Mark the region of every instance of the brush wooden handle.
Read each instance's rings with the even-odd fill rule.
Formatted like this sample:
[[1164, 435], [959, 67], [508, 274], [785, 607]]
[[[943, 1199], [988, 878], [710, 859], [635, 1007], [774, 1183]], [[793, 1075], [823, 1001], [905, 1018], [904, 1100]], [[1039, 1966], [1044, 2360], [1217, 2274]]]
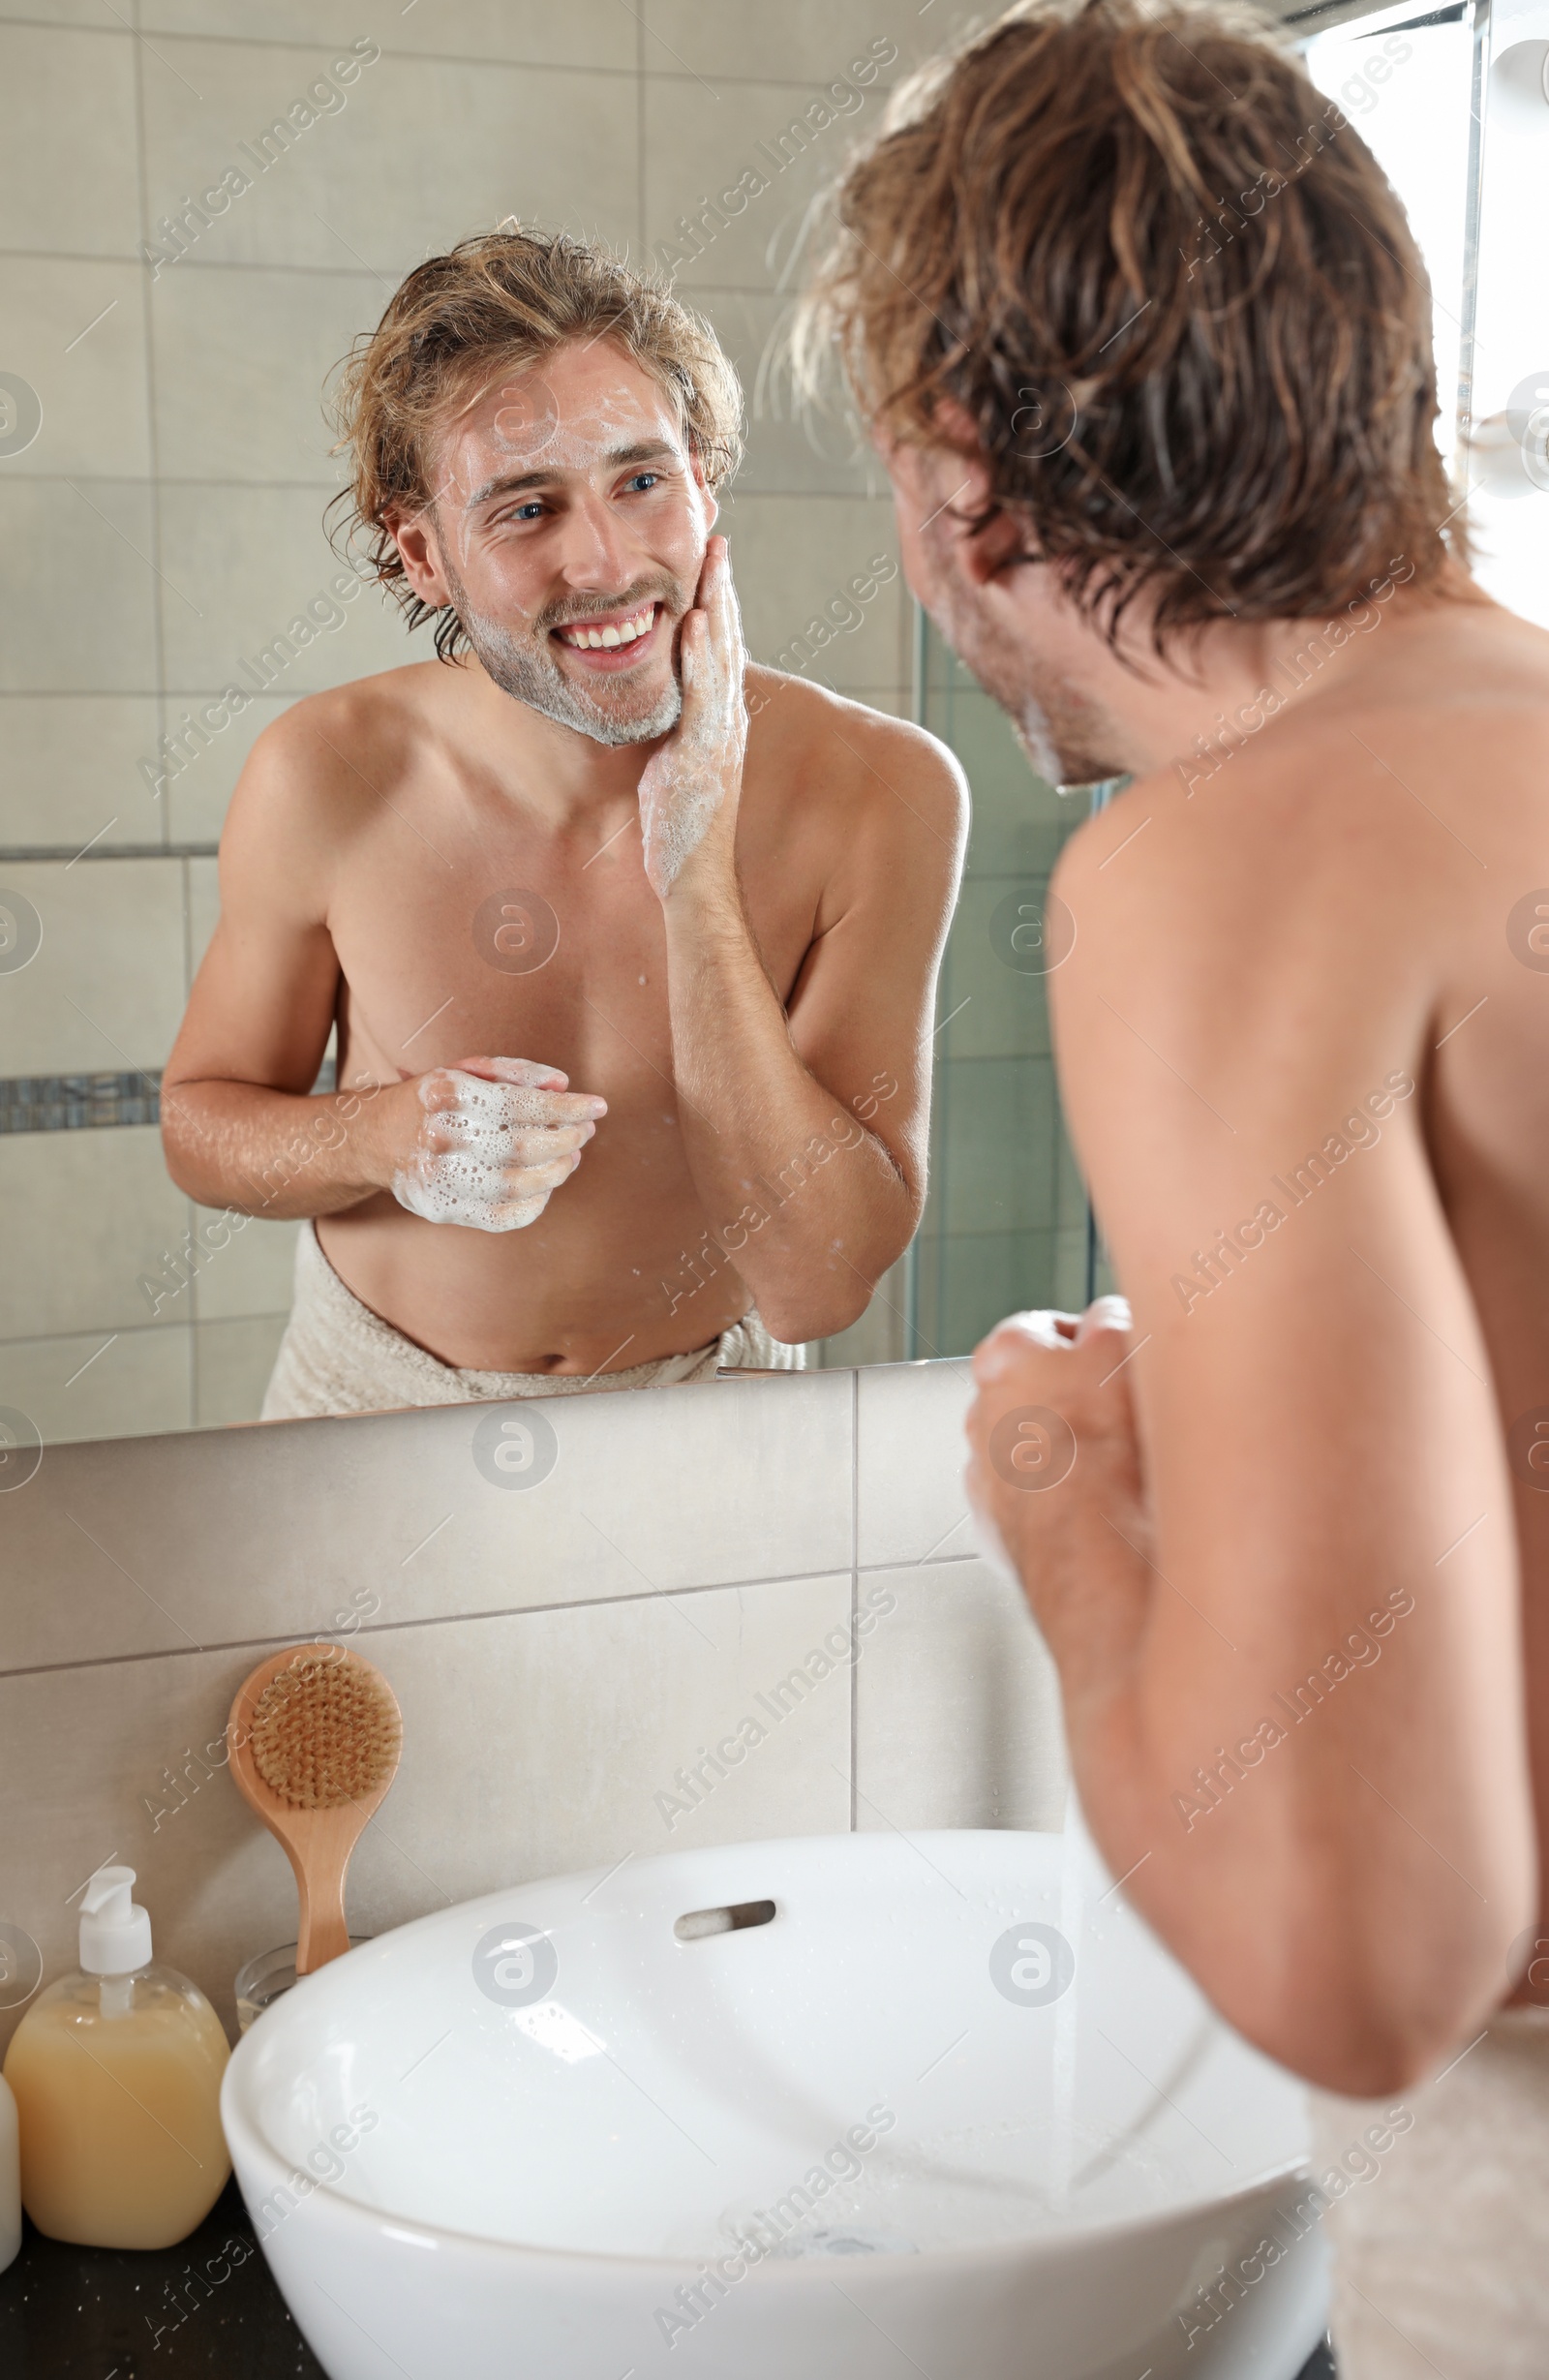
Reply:
[[[323, 1642], [288, 1647], [259, 1663], [240, 1686], [231, 1707], [227, 1733], [231, 1774], [244, 1799], [284, 1847], [297, 1882], [299, 1907], [296, 1976], [310, 1974], [349, 1948], [344, 1896], [346, 1873], [355, 1845], [393, 1783], [397, 1758], [380, 1784], [362, 1797], [331, 1808], [310, 1810], [295, 1806], [278, 1795], [258, 1771], [253, 1755], [252, 1737], [257, 1703], [269, 1684], [292, 1663], [339, 1656], [341, 1648]], [[398, 1709], [384, 1679], [380, 1688]]]

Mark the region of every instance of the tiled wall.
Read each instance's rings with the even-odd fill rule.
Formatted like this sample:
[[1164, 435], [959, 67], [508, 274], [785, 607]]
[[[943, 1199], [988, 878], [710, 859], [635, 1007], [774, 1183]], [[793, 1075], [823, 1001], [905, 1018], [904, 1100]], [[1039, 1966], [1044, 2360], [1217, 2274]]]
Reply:
[[[514, 1409], [450, 1409], [128, 1444], [49, 1449], [28, 1483], [0, 1498], [0, 1806], [12, 1814], [0, 1905], [0, 2047], [14, 2023], [5, 1949], [30, 1938], [50, 1976], [75, 1963], [77, 1888], [112, 1858], [136, 1867], [161, 1957], [200, 1981], [232, 2023], [231, 1977], [245, 1957], [295, 1938], [295, 1896], [283, 1852], [245, 1808], [219, 1758], [234, 1690], [267, 1649], [321, 1636], [353, 1643], [387, 1674], [406, 1714], [403, 1766], [353, 1860], [351, 1928], [367, 1934], [501, 1885], [693, 1845], [852, 1828], [1059, 1827], [1066, 1780], [1053, 1672], [1018, 1596], [973, 1554], [960, 1482], [967, 1366], [944, 1363], [825, 1372], [546, 1403], [558, 1455], [546, 1478], [516, 1491], [478, 1459], [482, 1437]], [[693, 1805], [681, 1778], [746, 1716], [763, 1717], [768, 1738]], [[866, 1609], [878, 1614], [852, 1666], [823, 1643]]]
[[[323, 377], [420, 257], [505, 215], [594, 234], [677, 270], [679, 289], [713, 317], [760, 409], [726, 514], [753, 655], [774, 661], [871, 554], [893, 550], [892, 513], [874, 462], [814, 445], [760, 365], [788, 298], [779, 286], [804, 211], [904, 65], [949, 36], [958, 11], [899, 0], [788, 0], [778, 11], [681, 0], [599, 0], [565, 10], [516, 0], [277, 0], [260, 11], [230, 0], [0, 0], [0, 82], [9, 96], [0, 171], [0, 367], [38, 392], [43, 428], [24, 449], [0, 452], [0, 883], [32, 903], [46, 929], [36, 960], [0, 977], [0, 1079], [161, 1066], [216, 914], [213, 851], [233, 781], [258, 730], [298, 694], [389, 666], [422, 650], [370, 592], [327, 603], [336, 570], [319, 517], [339, 476], [319, 401]], [[162, 1171], [153, 1128], [0, 1135], [0, 1204], [11, 1258], [0, 1270], [0, 1404], [22, 1407], [51, 1441], [221, 1422], [254, 1414], [287, 1304], [291, 1226], [254, 1225], [233, 1256], [153, 1315], [137, 1284], [198, 1218]], [[909, 628], [896, 578], [811, 664], [813, 674], [888, 710], [908, 708]], [[341, 615], [153, 794], [160, 738], [251, 672], [311, 599]], [[692, 253], [679, 219], [750, 168], [771, 186]], [[844, 1360], [902, 1351], [896, 1281], [835, 1353]], [[282, 115], [315, 117], [265, 160], [259, 136]], [[867, 82], [850, 75], [880, 47], [899, 54]], [[219, 212], [202, 201], [231, 170], [232, 194]], [[162, 225], [182, 216], [181, 253]]]

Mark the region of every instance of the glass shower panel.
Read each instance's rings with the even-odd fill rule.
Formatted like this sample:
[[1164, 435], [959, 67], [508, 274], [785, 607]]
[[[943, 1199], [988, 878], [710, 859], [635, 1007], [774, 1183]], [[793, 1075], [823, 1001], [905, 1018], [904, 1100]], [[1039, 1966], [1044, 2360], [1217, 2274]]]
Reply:
[[908, 1353], [915, 1357], [963, 1355], [1009, 1311], [1052, 1305], [1078, 1310], [1087, 1297], [1091, 1260], [1087, 1205], [1060, 1114], [1048, 1030], [1048, 975], [1065, 953], [1059, 922], [1045, 907], [1048, 878], [1064, 841], [1090, 811], [1088, 789], [1062, 796], [1034, 775], [1003, 714], [926, 624], [921, 676], [923, 722], [957, 754], [971, 784], [972, 825], [962, 892], [950, 932], [938, 991], [930, 1183], [926, 1214], [909, 1259]]

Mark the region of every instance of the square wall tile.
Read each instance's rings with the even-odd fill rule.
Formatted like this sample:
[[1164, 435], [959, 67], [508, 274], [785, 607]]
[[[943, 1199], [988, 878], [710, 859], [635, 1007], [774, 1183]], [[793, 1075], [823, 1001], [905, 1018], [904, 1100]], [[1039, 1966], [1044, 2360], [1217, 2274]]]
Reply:
[[[102, 29], [101, 0], [56, 0], [49, 13], [55, 23]], [[0, 0], [0, 20], [38, 20], [38, 0]]]
[[[250, 1318], [288, 1317], [291, 1301], [296, 1240], [301, 1227], [294, 1221], [270, 1221], [252, 1217], [225, 1226], [224, 1244], [211, 1248], [207, 1239], [192, 1293], [194, 1312], [200, 1325]], [[214, 1211], [196, 1205], [192, 1211], [202, 1235], [216, 1219]]]
[[140, 264], [0, 255], [0, 315], [6, 321], [6, 368], [27, 381], [42, 404], [42, 426], [32, 444], [3, 462], [6, 477], [68, 473], [76, 477], [136, 478], [151, 470]]
[[138, 151], [132, 34], [98, 17], [87, 27], [17, 22], [0, 25], [0, 84], [7, 96], [7, 132], [0, 157], [0, 215], [10, 248], [72, 256], [114, 256], [127, 260], [137, 256], [139, 229], [137, 164]]
[[[185, 688], [168, 696], [166, 709], [170, 733], [178, 734], [185, 717], [204, 724], [207, 740], [201, 743], [183, 732], [183, 759], [173, 754], [169, 765], [158, 758], [157, 767], [166, 770], [158, 800], [166, 811], [170, 840], [218, 844], [230, 798], [258, 737], [300, 695], [299, 691], [261, 694], [252, 691], [252, 680], [244, 673], [240, 684], [249, 696], [246, 707], [234, 712], [217, 686], [201, 693]], [[418, 648], [405, 651], [398, 658], [418, 657]], [[282, 669], [275, 683], [283, 690], [288, 680]], [[369, 589], [355, 601], [373, 602]], [[332, 583], [329, 578], [319, 583], [325, 595]]]
[[32, 1339], [94, 1330], [105, 1338], [109, 1331], [173, 1326], [191, 1318], [174, 1297], [154, 1313], [139, 1280], [160, 1277], [167, 1253], [176, 1249], [189, 1213], [188, 1204], [167, 1174], [157, 1128], [135, 1126], [0, 1136], [0, 1213], [5, 1216], [6, 1261], [0, 1268], [0, 1340]]
[[948, 1235], [1048, 1229], [1054, 1219], [1060, 1125], [1052, 1057], [957, 1057], [936, 1071], [932, 1138], [937, 1166], [932, 1216]]
[[329, 456], [335, 433], [325, 411], [325, 382], [361, 332], [376, 328], [388, 292], [378, 278], [360, 270], [292, 272], [204, 265], [196, 255], [157, 276], [150, 294], [159, 451], [164, 478], [220, 483], [309, 482], [330, 491], [344, 480], [343, 463]]
[[[380, 1632], [361, 1643], [397, 1693], [405, 1718], [404, 1758], [390, 1793], [360, 1843], [349, 1875], [350, 1928], [369, 1935], [499, 1886], [647, 1855], [689, 1840], [686, 1824], [670, 1831], [656, 1798], [671, 1792], [675, 1770], [737, 1721], [849, 1616], [846, 1577]], [[77, 1666], [0, 1682], [0, 1798], [34, 1815], [8, 1866], [4, 1914], [37, 1940], [50, 1974], [74, 1963], [77, 1913], [66, 1899], [109, 1855], [137, 1868], [137, 1896], [152, 1914], [158, 1957], [196, 1978], [235, 2033], [232, 1977], [249, 1955], [296, 1938], [296, 1890], [283, 1851], [248, 1810], [225, 1771], [224, 1728], [237, 1687], [268, 1647], [251, 1642], [239, 1649]], [[701, 1798], [691, 1838], [700, 1844], [843, 1829], [848, 1823], [849, 1696], [843, 1687], [801, 1703]]]
[[633, 76], [446, 58], [378, 56], [349, 83], [332, 74], [334, 52], [319, 45], [190, 41], [177, 44], [176, 65], [203, 95], [198, 104], [167, 77], [144, 83], [149, 214], [157, 228], [193, 194], [197, 204], [233, 169], [228, 204], [200, 226], [167, 275], [198, 263], [315, 267], [380, 275], [381, 303], [414, 262], [510, 214], [623, 244], [635, 237], [637, 113]]
[[[40, 1433], [46, 1449], [72, 1443], [135, 1437], [188, 1429], [193, 1423], [191, 1331], [187, 1326], [98, 1330], [46, 1338], [0, 1341], [0, 1405], [22, 1413]], [[6, 1543], [6, 1507], [0, 1507], [0, 1544]]]
[[[903, 579], [897, 567], [892, 504], [880, 498], [748, 496], [724, 508], [718, 528], [728, 536], [749, 655], [758, 661], [828, 684], [896, 686], [908, 683]], [[869, 597], [857, 596], [852, 582], [874, 589]], [[895, 573], [881, 582], [877, 568]]]
[[914, 1564], [969, 1552], [974, 1544], [960, 1478], [967, 1453], [963, 1422], [974, 1389], [968, 1362], [927, 1360], [865, 1369], [858, 1374], [857, 1472], [858, 1559], [862, 1568]]
[[170, 1051], [184, 1007], [183, 866], [173, 858], [134, 858], [7, 865], [6, 889], [26, 931], [42, 933], [35, 957], [15, 971], [0, 971], [0, 1074], [11, 1076], [162, 1066]]
[[[326, 1632], [332, 1612], [363, 1590], [372, 1629], [469, 1613], [555, 1607], [848, 1568], [852, 1558], [852, 1388], [846, 1375], [815, 1371], [739, 1381], [264, 1426], [50, 1452], [33, 1481], [8, 1499], [2, 1526], [20, 1571], [48, 1585], [0, 1609], [0, 1669], [79, 1658], [87, 1642], [93, 1658]], [[2, 1210], [37, 1216], [39, 1200], [9, 1206], [5, 1144], [0, 1142]], [[119, 1132], [39, 1136], [45, 1144], [135, 1138]], [[94, 1285], [94, 1308], [112, 1328], [106, 1282]], [[519, 1468], [496, 1458], [518, 1445], [537, 1458]], [[183, 1297], [163, 1304], [163, 1322], [185, 1321]], [[132, 1309], [137, 1268], [120, 1277]]]
[[[327, 45], [331, 56], [346, 53], [362, 31], [389, 53], [419, 53], [547, 65], [634, 69], [637, 30], [622, 8], [556, 10], [545, 0], [457, 0], [457, 6], [404, 10], [400, 0], [269, 0], [262, 22], [270, 40]], [[252, 37], [255, 17], [247, 0], [140, 0], [139, 22], [143, 31], [239, 40]]]
[[1049, 1056], [1051, 1047], [1048, 1015], [1048, 974], [1038, 970], [1064, 947], [1048, 941], [1045, 903], [1047, 877], [970, 874], [963, 881], [952, 926], [938, 996], [939, 1015], [952, 1020], [937, 1038], [938, 1064], [962, 1058]]
[[[878, 10], [871, 0], [789, 0], [776, 14], [750, 9], [707, 11], [692, 0], [641, 0], [648, 34], [644, 58], [648, 72], [681, 75], [686, 67], [708, 77], [807, 78], [816, 91], [835, 77], [849, 77], [853, 91], [839, 103], [851, 108], [857, 96], [864, 99], [863, 127], [883, 91], [912, 66], [945, 48], [966, 23], [983, 19], [957, 5], [927, 15], [912, 7]], [[863, 73], [851, 75], [857, 61]]]
[[1046, 1230], [1010, 1233], [922, 1234], [919, 1243], [919, 1308], [921, 1338], [944, 1355], [968, 1358], [984, 1337], [1008, 1314], [1053, 1307], [1078, 1311], [1084, 1303], [1084, 1233], [1074, 1235]]
[[137, 763], [155, 754], [159, 709], [154, 694], [139, 695], [15, 694], [0, 697], [0, 846], [67, 847], [71, 855], [106, 828], [105, 842], [154, 845], [163, 840], [163, 818]]
[[[228, 687], [285, 701], [427, 656], [432, 649], [427, 635], [410, 640], [399, 611], [368, 584], [341, 595], [350, 581], [326, 538], [322, 517], [327, 499], [323, 487], [208, 487], [167, 482], [159, 494], [164, 567], [176, 584], [195, 593], [197, 610], [170, 603], [165, 609], [167, 685], [174, 687]], [[188, 776], [212, 780], [234, 761], [243, 732], [261, 723], [251, 702], [189, 763]], [[175, 733], [182, 703], [170, 702], [167, 726]]]
[[288, 1316], [284, 1313], [197, 1324], [193, 1330], [194, 1425], [200, 1430], [257, 1423]]
[[[361, 1649], [405, 1686], [406, 1752], [403, 1805], [383, 1809], [400, 1860], [399, 1892], [421, 1871], [448, 1900], [516, 1877], [555, 1874], [670, 1849], [849, 1827], [849, 1669], [825, 1665], [824, 1638], [848, 1628], [851, 1583], [846, 1575], [710, 1592], [366, 1636]], [[744, 1752], [740, 1761], [715, 1751], [736, 1740]]]
[[978, 1559], [867, 1574], [862, 1593], [882, 1615], [865, 1648], [857, 1671], [857, 1826], [861, 1829], [998, 1828], [1057, 1831], [1062, 1827], [1068, 1778], [1056, 1671], [1017, 1588]]
[[[153, 554], [153, 493], [148, 483], [37, 477], [0, 480], [0, 615], [7, 623], [0, 648], [0, 693], [150, 694], [156, 689], [155, 606], [160, 585]], [[194, 609], [192, 597], [168, 588], [167, 603]]]
[[[857, 111], [846, 99], [839, 109], [811, 87], [786, 79], [758, 82], [683, 75], [681, 69], [670, 76], [650, 73], [645, 85], [647, 215], [643, 238], [651, 265], [673, 277], [682, 294], [719, 289], [773, 290], [791, 262], [811, 200], [881, 119], [876, 92]], [[656, 66], [660, 54], [648, 43], [648, 66]], [[778, 40], [778, 18], [770, 31]]]
[[690, 304], [710, 320], [738, 374], [746, 397], [746, 451], [735, 483], [737, 495], [812, 493], [887, 498], [889, 482], [877, 452], [854, 424], [801, 410], [793, 394], [786, 341], [795, 304], [790, 294], [717, 289], [693, 293]]

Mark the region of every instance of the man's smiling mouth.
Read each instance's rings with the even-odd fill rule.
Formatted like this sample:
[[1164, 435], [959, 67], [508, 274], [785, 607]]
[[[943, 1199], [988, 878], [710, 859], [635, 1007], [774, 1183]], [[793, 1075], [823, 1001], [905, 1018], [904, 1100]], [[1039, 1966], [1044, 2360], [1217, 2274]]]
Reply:
[[552, 631], [558, 640], [573, 651], [613, 651], [636, 645], [650, 636], [661, 608], [660, 603], [653, 599], [631, 612], [564, 624]]

